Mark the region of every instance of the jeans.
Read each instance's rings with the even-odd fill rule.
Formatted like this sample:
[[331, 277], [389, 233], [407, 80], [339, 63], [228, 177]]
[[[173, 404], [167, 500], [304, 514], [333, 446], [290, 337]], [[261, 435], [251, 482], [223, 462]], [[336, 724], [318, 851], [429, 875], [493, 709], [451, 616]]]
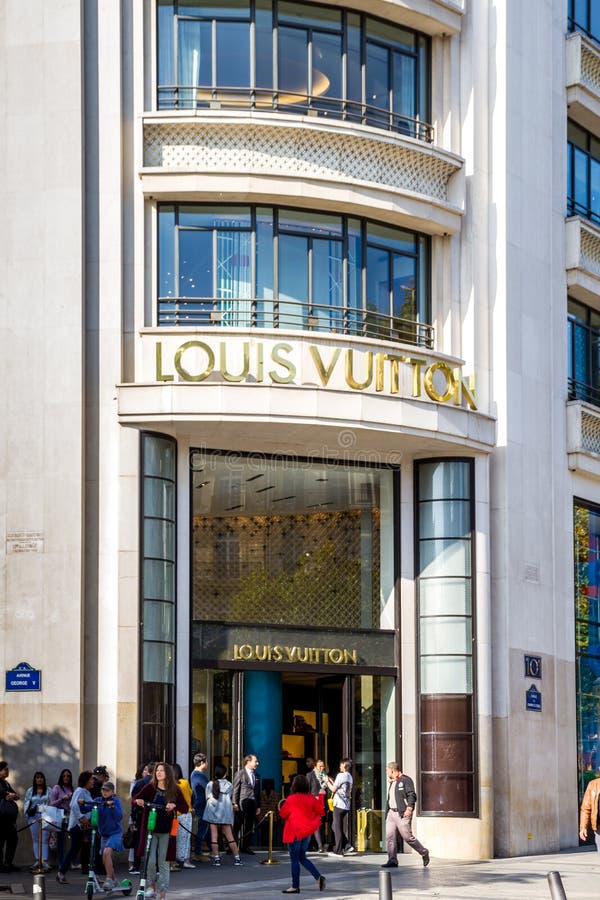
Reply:
[[154, 832], [151, 841], [148, 858], [148, 862], [147, 883], [156, 885], [157, 892], [162, 893], [166, 892], [169, 886], [170, 874], [170, 866], [166, 859], [170, 835], [169, 833], [160, 833]]
[[195, 854], [200, 855], [202, 851], [202, 846], [207, 834], [208, 828], [208, 823], [202, 819], [205, 807], [196, 810], [197, 820], [197, 828], [194, 845]]
[[30, 831], [33, 847], [34, 860], [37, 864], [39, 861], [39, 851], [40, 847], [39, 838], [39, 833], [41, 828], [41, 840], [42, 862], [47, 862], [48, 858], [48, 847], [49, 833], [48, 829], [42, 828], [41, 817], [31, 822]]
[[[82, 830], [79, 826], [75, 826], [69, 833], [71, 844], [69, 849], [59, 867], [59, 871], [64, 875], [68, 872], [72, 862], [76, 859], [77, 855], [82, 847], [84, 834]], [[82, 858], [82, 871], [86, 871], [87, 867]], [[86, 864], [88, 855], [86, 854]]]
[[301, 864], [317, 881], [321, 875], [312, 862], [306, 856], [306, 852], [310, 843], [311, 835], [301, 839], [295, 839], [292, 843], [288, 844], [291, 866], [292, 887], [299, 888], [300, 876], [300, 868]]

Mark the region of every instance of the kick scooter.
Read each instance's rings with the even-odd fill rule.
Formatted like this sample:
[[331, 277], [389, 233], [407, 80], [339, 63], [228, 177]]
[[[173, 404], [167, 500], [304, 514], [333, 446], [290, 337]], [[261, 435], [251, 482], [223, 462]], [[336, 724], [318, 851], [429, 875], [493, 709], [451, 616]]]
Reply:
[[98, 880], [95, 870], [95, 863], [96, 847], [98, 835], [98, 807], [105, 804], [103, 800], [94, 800], [90, 816], [91, 833], [88, 877], [85, 890], [88, 900], [93, 900], [94, 893], [102, 894], [107, 897], [117, 894], [124, 896], [129, 896], [132, 891], [132, 883], [129, 879], [125, 879], [118, 885], [109, 891], [104, 891]]
[[146, 889], [146, 885], [149, 857], [150, 847], [157, 819], [157, 811], [158, 805], [150, 803], [143, 804], [149, 809], [147, 823], [147, 831], [143, 862], [142, 864], [139, 887], [136, 896], [136, 900], [144, 900]]

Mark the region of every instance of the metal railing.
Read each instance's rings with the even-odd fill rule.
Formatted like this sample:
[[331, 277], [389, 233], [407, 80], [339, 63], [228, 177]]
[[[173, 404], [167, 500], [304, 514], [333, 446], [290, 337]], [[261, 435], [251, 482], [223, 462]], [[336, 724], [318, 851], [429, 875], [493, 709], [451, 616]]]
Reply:
[[570, 378], [568, 380], [568, 400], [579, 400], [600, 407], [600, 388], [593, 385], [589, 384]]
[[405, 343], [432, 349], [434, 341], [434, 330], [432, 325], [401, 317], [386, 315], [375, 311], [349, 307], [337, 307], [289, 300], [231, 299], [214, 298], [158, 297], [158, 325], [164, 327], [213, 327], [291, 329], [322, 333], [332, 333]]
[[338, 119], [379, 128], [418, 139], [428, 143], [434, 143], [434, 127], [420, 119], [401, 114], [376, 106], [352, 100], [313, 95], [293, 91], [253, 88], [169, 85], [158, 85], [158, 109], [230, 109], [276, 111]]

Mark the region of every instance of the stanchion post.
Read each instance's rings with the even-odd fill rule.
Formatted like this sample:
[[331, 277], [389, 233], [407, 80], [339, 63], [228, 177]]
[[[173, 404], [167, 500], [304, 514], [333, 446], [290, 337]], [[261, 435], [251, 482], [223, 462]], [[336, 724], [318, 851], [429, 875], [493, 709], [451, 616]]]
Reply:
[[379, 900], [392, 900], [391, 872], [387, 871], [379, 871]]
[[267, 859], [261, 861], [261, 865], [278, 865], [279, 861], [273, 859], [272, 855], [273, 841], [273, 829], [274, 811], [270, 809], [267, 814], [269, 820], [268, 843], [268, 854]]
[[45, 878], [45, 874], [35, 874], [33, 878], [33, 897], [37, 900], [45, 900], [46, 896]]
[[566, 894], [563, 886], [561, 877], [559, 871], [552, 871], [548, 873], [547, 878], [549, 885], [550, 893], [552, 900], [567, 900]]
[[43, 816], [39, 816], [41, 817], [37, 821], [38, 825], [37, 844], [37, 853], [38, 859], [36, 868], [32, 870], [36, 875], [44, 873], [42, 857], [42, 834]]

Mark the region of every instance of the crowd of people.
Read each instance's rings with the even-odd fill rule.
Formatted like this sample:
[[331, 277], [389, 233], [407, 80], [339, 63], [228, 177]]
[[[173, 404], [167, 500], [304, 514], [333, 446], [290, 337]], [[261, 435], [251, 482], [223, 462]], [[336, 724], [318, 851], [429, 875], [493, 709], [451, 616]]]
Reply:
[[[195, 867], [193, 859], [207, 854], [213, 867], [221, 866], [225, 855], [230, 855], [234, 866], [243, 866], [242, 854], [254, 854], [251, 844], [262, 813], [272, 812], [276, 830], [283, 824], [283, 840], [289, 847], [292, 883], [285, 893], [298, 893], [301, 866], [313, 876], [322, 891], [326, 880], [306, 854], [312, 842], [318, 854], [344, 856], [355, 852], [350, 843], [348, 821], [353, 789], [352, 759], [342, 758], [335, 778], [329, 777], [324, 760], [306, 759], [306, 774], [294, 774], [281, 800], [269, 778], [263, 787], [258, 773], [259, 759], [250, 753], [230, 781], [225, 765], [215, 764], [212, 780], [208, 776], [209, 764], [205, 753], [196, 753], [189, 778], [185, 778], [181, 766], [159, 761], [142, 765], [130, 783], [128, 804], [122, 804], [105, 765], [79, 773], [76, 787], [70, 769], [62, 769], [54, 786], [50, 788], [44, 773], [37, 770], [21, 802], [33, 850], [32, 870], [49, 872], [49, 850], [56, 851], [57, 881], [66, 884], [69, 871], [77, 868], [105, 875], [103, 886], [107, 893], [117, 886], [113, 855], [124, 850], [124, 831], [129, 851], [129, 875], [138, 875], [147, 849], [146, 897], [165, 900], [172, 870]], [[396, 763], [388, 764], [388, 866], [397, 864], [394, 850], [397, 831], [429, 864], [429, 853], [413, 836], [409, 825], [416, 798], [411, 780], [402, 774]], [[18, 840], [17, 824], [19, 798], [9, 783], [9, 765], [0, 760], [0, 871], [15, 871], [14, 858]], [[91, 810], [98, 809], [96, 855], [90, 868]], [[156, 812], [149, 827], [150, 809]]]

